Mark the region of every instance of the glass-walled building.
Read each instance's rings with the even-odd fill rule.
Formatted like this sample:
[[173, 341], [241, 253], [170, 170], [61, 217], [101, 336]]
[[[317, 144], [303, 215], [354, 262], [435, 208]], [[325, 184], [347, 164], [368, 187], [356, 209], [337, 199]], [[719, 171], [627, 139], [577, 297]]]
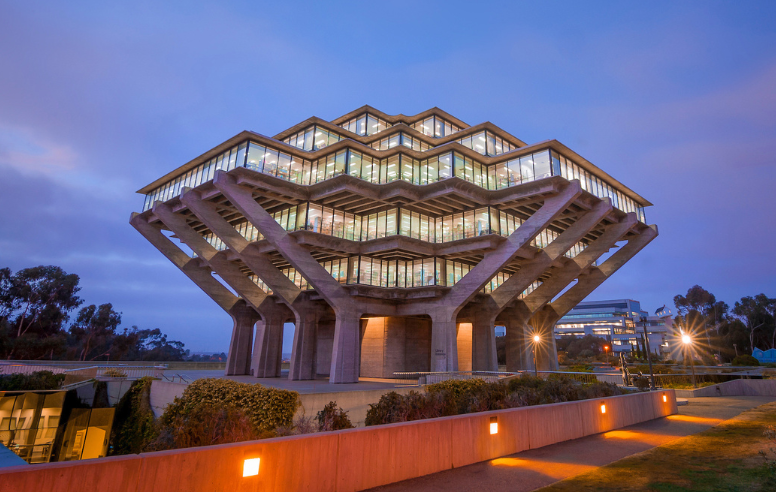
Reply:
[[[132, 216], [130, 223], [232, 317], [237, 331], [242, 320], [232, 312], [242, 300], [267, 324], [286, 316], [286, 322], [305, 323], [306, 316], [322, 316], [323, 324], [295, 337], [316, 337], [315, 342], [294, 343], [301, 350], [315, 345], [317, 374], [335, 374], [336, 382], [356, 382], [353, 370], [340, 355], [329, 367], [332, 354], [320, 354], [346, 338], [331, 338], [327, 322], [347, 331], [368, 318], [370, 326], [361, 358], [375, 358], [362, 370], [376, 378], [393, 375], [385, 361], [406, 361], [405, 370], [456, 370], [487, 365], [470, 354], [452, 354], [449, 347], [432, 347], [434, 316], [458, 316], [456, 322], [471, 325], [475, 309], [495, 309], [492, 319], [543, 308], [579, 277], [598, 267], [598, 255], [636, 239], [648, 241], [657, 233], [646, 221], [647, 200], [560, 142], [552, 139], [529, 145], [487, 121], [473, 126], [435, 107], [413, 116], [387, 114], [366, 106], [330, 121], [312, 117], [272, 137], [245, 131], [143, 188], [143, 211]], [[375, 342], [391, 325], [407, 328], [398, 337], [415, 336], [402, 356], [380, 357], [374, 352], [389, 345]], [[277, 375], [273, 362], [255, 366], [244, 356], [239, 371]], [[303, 371], [292, 355], [293, 378], [314, 378], [309, 359]], [[633, 244], [612, 254], [631, 255], [644, 246]], [[282, 314], [263, 313], [280, 305]], [[233, 335], [236, 344], [251, 337]], [[268, 329], [256, 343], [267, 343]], [[472, 347], [471, 341], [461, 341], [461, 347]]]

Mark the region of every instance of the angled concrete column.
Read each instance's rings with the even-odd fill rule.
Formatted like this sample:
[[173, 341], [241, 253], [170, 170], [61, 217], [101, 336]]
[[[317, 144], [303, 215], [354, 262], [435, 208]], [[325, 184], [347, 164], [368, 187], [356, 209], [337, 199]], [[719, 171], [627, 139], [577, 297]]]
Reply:
[[588, 274], [580, 277], [576, 285], [570, 289], [550, 305], [558, 318], [564, 315], [592, 292], [596, 288], [653, 240], [658, 234], [657, 225], [650, 225], [633, 238], [629, 239], [628, 243], [621, 248], [598, 267], [590, 267]]
[[[191, 190], [182, 194], [181, 201], [239, 258], [272, 289], [272, 293], [284, 301], [295, 317], [295, 330], [290, 369], [288, 377], [293, 380], [315, 379], [316, 324], [320, 315], [319, 309], [301, 295], [302, 291], [265, 256], [253, 250], [249, 241], [239, 234], [235, 228], [220, 216], [216, 207], [213, 203], [205, 201], [198, 192]], [[276, 329], [269, 332], [274, 333]]]
[[[349, 383], [358, 381], [360, 366], [360, 317], [364, 311], [352, 299], [343, 286], [328, 273], [306, 249], [300, 245], [254, 199], [250, 190], [237, 184], [233, 177], [223, 172], [217, 172], [213, 182], [218, 189], [296, 270], [300, 272], [334, 310], [337, 316], [332, 353], [332, 366], [330, 376], [330, 383]], [[349, 359], [356, 356], [356, 360]]]
[[[478, 292], [505, 266], [514, 259], [520, 249], [527, 245], [545, 228], [549, 225], [572, 203], [582, 194], [579, 181], [574, 180], [556, 195], [546, 199], [542, 206], [514, 232], [495, 250], [485, 254], [483, 259], [458, 282], [450, 290], [440, 302], [447, 306], [454, 306], [459, 309], [465, 305]], [[570, 249], [574, 242], [568, 245]]]
[[240, 270], [235, 264], [226, 259], [225, 254], [217, 250], [211, 245], [196, 231], [187, 223], [185, 217], [173, 212], [167, 204], [157, 203], [153, 208], [154, 214], [173, 232], [199, 256], [204, 259], [219, 276], [228, 284], [244, 299], [256, 309], [268, 298], [267, 293], [262, 290], [244, 274]]
[[431, 372], [439, 372], [458, 371], [457, 321], [456, 320], [456, 315], [453, 310], [437, 309], [431, 313], [432, 322], [431, 353]]
[[530, 261], [523, 265], [517, 273], [513, 275], [491, 293], [488, 307], [492, 310], [498, 312], [514, 300], [558, 259], [600, 223], [600, 221], [610, 213], [612, 209], [610, 201], [606, 199], [595, 204], [593, 208], [576, 221]]
[[207, 295], [217, 303], [227, 314], [233, 306], [239, 301], [237, 297], [212, 276], [211, 269], [200, 265], [201, 260], [197, 258], [192, 258], [161, 232], [159, 228], [154, 226], [137, 213], [133, 213], [130, 220], [130, 224], [202, 290]]
[[258, 378], [280, 377], [281, 373], [283, 334], [283, 326], [290, 313], [285, 306], [276, 304], [273, 310], [266, 301], [262, 306], [262, 320], [256, 323], [256, 335], [251, 366], [253, 370], [253, 375]]
[[552, 276], [522, 301], [533, 314], [558, 294], [586, 268], [593, 264], [599, 257], [610, 250], [637, 223], [636, 214], [631, 213], [621, 222], [609, 225], [601, 235], [579, 254], [573, 258], [559, 272], [554, 272]]
[[139, 215], [133, 214], [130, 223], [148, 240], [222, 308], [232, 317], [234, 323], [225, 372], [226, 375], [243, 374], [249, 374], [251, 358], [251, 339], [253, 335], [253, 325], [259, 317], [255, 310], [249, 307], [244, 301], [233, 294], [212, 276], [210, 268], [206, 268], [199, 265], [201, 260], [191, 258], [168, 238], [157, 228], [151, 225]]
[[226, 362], [225, 375], [245, 375], [250, 374], [251, 358], [251, 349], [254, 325], [259, 319], [259, 315], [255, 310], [241, 299], [230, 311], [234, 324], [233, 330]]

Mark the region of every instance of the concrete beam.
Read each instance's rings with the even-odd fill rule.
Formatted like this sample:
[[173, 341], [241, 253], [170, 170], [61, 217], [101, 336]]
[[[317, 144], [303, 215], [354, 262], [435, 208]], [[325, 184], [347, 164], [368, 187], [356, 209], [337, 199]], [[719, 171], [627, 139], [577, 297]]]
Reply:
[[[501, 270], [514, 259], [520, 249], [529, 244], [533, 239], [582, 194], [580, 182], [575, 179], [556, 195], [546, 199], [541, 207], [500, 245], [493, 251], [485, 254], [483, 260], [458, 282], [451, 289], [440, 302], [448, 306], [454, 306], [459, 310], [468, 302]], [[574, 244], [570, 243], [569, 248]]]
[[240, 270], [235, 264], [226, 259], [225, 255], [218, 251], [203, 238], [200, 234], [187, 224], [186, 220], [182, 215], [174, 213], [167, 204], [157, 203], [153, 208], [154, 214], [174, 233], [198, 255], [206, 261], [216, 273], [253, 307], [258, 310], [263, 302], [267, 299], [268, 295], [246, 276]]
[[364, 311], [364, 303], [357, 303], [352, 300], [348, 291], [324, 269], [310, 253], [301, 246], [254, 199], [250, 190], [239, 185], [233, 177], [223, 172], [217, 172], [213, 182], [222, 193], [243, 215], [278, 251], [296, 270], [300, 272], [335, 311], [336, 319], [331, 365], [330, 383], [349, 383], [358, 381], [360, 366], [360, 318]]
[[130, 224], [178, 268], [207, 295], [217, 303], [228, 314], [240, 299], [231, 292], [212, 276], [211, 269], [199, 265], [199, 259], [190, 257], [167, 237], [162, 233], [160, 229], [150, 224], [139, 214], [133, 213], [130, 220]]

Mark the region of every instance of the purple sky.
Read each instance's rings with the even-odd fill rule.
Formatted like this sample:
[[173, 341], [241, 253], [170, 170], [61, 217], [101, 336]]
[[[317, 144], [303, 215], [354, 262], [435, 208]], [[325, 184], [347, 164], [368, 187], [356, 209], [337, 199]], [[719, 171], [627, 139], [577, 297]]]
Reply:
[[698, 283], [730, 304], [744, 295], [776, 295], [776, 11], [775, 1], [617, 2], [451, 2], [232, 2], [215, 7], [189, 2], [141, 2], [120, 6], [118, 2], [13, 2], [0, 3], [0, 265], [15, 269], [53, 263], [81, 276], [82, 297], [90, 303], [112, 302], [127, 326], [158, 327], [194, 351], [219, 351], [227, 349], [232, 321], [128, 224], [130, 212], [140, 210], [143, 198], [134, 191], [245, 129], [272, 136], [308, 117], [335, 118], [367, 103], [390, 114], [415, 114], [436, 105], [472, 125], [489, 120], [528, 143], [556, 138], [656, 204], [647, 209], [648, 222], [659, 225], [660, 236], [588, 299], [632, 297], [651, 311]]

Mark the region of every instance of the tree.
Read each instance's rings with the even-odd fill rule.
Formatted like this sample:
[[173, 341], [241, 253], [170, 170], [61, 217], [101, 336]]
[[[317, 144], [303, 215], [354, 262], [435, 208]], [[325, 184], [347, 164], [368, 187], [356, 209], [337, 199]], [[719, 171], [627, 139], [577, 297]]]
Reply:
[[[717, 301], [714, 295], [700, 286], [696, 285], [687, 290], [686, 296], [678, 295], [674, 297], [674, 303], [680, 316], [676, 318], [678, 323], [691, 333], [701, 333], [706, 337], [708, 349], [712, 350], [716, 347], [719, 351], [720, 324], [724, 321], [729, 308], [727, 304], [721, 301]], [[717, 343], [712, 343], [711, 328], [713, 327]]]
[[121, 314], [114, 311], [110, 302], [99, 306], [91, 305], [80, 310], [76, 320], [70, 328], [71, 344], [76, 353], [77, 360], [83, 361], [96, 359], [102, 357], [109, 358], [116, 335], [116, 330], [121, 322]]
[[770, 299], [766, 295], [761, 293], [753, 297], [747, 296], [736, 302], [732, 311], [733, 315], [745, 325], [748, 333], [749, 340], [750, 352], [756, 347], [755, 338], [755, 332], [759, 329], [768, 326], [773, 325], [773, 304], [776, 303], [776, 299]]
[[8, 279], [9, 286], [6, 293], [8, 305], [6, 309], [17, 316], [15, 322], [17, 339], [31, 329], [37, 329], [40, 335], [50, 335], [61, 329], [62, 324], [66, 321], [69, 311], [79, 306], [83, 302], [76, 294], [80, 290], [78, 276], [74, 274], [68, 274], [58, 266], [40, 266], [21, 270]]

